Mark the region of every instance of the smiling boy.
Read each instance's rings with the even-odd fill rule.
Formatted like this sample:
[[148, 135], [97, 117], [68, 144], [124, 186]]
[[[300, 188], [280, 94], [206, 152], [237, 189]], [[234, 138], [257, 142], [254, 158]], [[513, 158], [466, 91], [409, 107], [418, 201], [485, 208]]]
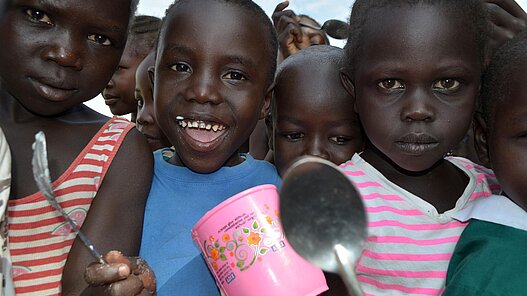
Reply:
[[149, 262], [156, 274], [158, 285], [158, 295], [170, 295], [177, 291], [179, 295], [219, 295], [211, 274], [191, 238], [190, 231], [194, 224], [208, 211], [227, 198], [246, 189], [263, 184], [279, 184], [280, 180], [275, 168], [267, 162], [254, 160], [250, 155], [240, 153], [239, 149], [248, 138], [260, 118], [267, 114], [270, 102], [273, 77], [276, 66], [277, 42], [273, 26], [263, 10], [252, 1], [196, 0], [180, 0], [169, 8], [161, 30], [156, 59], [154, 90], [156, 116], [160, 127], [176, 150], [167, 149], [155, 151], [155, 170], [152, 188], [148, 199], [140, 254]]

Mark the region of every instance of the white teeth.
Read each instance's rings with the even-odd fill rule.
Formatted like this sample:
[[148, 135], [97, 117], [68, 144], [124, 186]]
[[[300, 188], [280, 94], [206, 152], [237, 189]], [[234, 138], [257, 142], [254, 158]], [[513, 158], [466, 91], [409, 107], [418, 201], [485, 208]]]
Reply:
[[183, 120], [179, 122], [179, 125], [183, 127], [194, 128], [200, 129], [211, 130], [215, 132], [224, 130], [225, 126], [218, 124], [209, 123], [199, 120], [195, 121]]

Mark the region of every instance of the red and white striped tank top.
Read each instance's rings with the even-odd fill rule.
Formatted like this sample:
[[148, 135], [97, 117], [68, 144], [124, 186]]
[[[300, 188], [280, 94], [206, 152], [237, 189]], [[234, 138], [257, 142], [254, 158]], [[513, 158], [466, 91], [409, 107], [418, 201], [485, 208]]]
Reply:
[[[17, 295], [32, 295], [37, 296], [61, 294], [61, 281], [62, 273], [68, 254], [76, 236], [64, 219], [47, 201], [40, 192], [23, 198], [9, 201], [8, 215], [9, 246], [13, 267], [13, 278]], [[97, 133], [69, 167], [66, 172], [53, 183], [54, 194], [62, 207], [81, 227], [102, 180], [127, 133], [134, 125], [125, 119], [114, 117], [107, 122]]]
[[462, 196], [458, 199], [455, 208], [441, 214], [430, 204], [386, 179], [383, 175], [359, 156], [355, 154], [351, 160], [339, 166], [360, 191], [366, 208], [368, 221], [368, 236], [363, 253], [358, 261], [356, 269], [359, 280], [366, 295], [440, 295], [444, 288], [448, 265], [456, 244], [467, 223], [461, 223], [453, 219], [453, 215], [471, 203], [475, 199], [489, 197], [492, 191], [499, 191], [499, 186], [492, 171], [462, 158], [452, 157], [446, 158], [464, 172], [470, 180]]

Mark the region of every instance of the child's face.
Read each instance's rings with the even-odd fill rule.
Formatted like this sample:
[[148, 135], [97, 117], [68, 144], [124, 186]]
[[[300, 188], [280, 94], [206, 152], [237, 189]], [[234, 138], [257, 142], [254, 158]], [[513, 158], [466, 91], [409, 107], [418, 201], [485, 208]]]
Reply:
[[152, 81], [149, 76], [149, 67], [152, 71], [155, 64], [155, 56], [153, 52], [140, 63], [137, 69], [135, 79], [136, 83], [135, 94], [137, 109], [136, 127], [146, 138], [152, 150], [153, 151], [165, 147], [170, 146], [168, 141], [163, 133], [159, 128], [155, 117], [153, 96]]
[[82, 2], [71, 0], [54, 1], [50, 0], [14, 0], [0, 25], [0, 37], [5, 43], [0, 54], [0, 74], [2, 78], [2, 86], [26, 108], [35, 113], [43, 115], [53, 115], [61, 113], [96, 96], [103, 89], [116, 67], [125, 44], [130, 11], [130, 0], [87, 0]]
[[504, 192], [515, 202], [520, 206], [527, 211], [527, 86], [525, 83], [525, 78], [527, 74], [527, 61], [523, 61], [523, 69], [515, 73], [511, 73], [510, 81], [506, 82], [511, 86], [511, 92], [505, 101], [496, 103], [494, 118], [494, 124], [491, 129], [488, 136], [490, 161], [493, 169]]
[[366, 134], [376, 148], [402, 169], [417, 172], [429, 169], [464, 138], [470, 124], [475, 105], [475, 100], [479, 87], [481, 69], [478, 57], [477, 45], [472, 36], [468, 36], [462, 28], [469, 27], [464, 21], [451, 17], [450, 11], [437, 12], [442, 8], [425, 5], [408, 9], [407, 7], [377, 10], [364, 27], [362, 49], [358, 54], [358, 61], [354, 75], [356, 102], [356, 109], [360, 116]]
[[[158, 123], [176, 149], [177, 155], [174, 161], [200, 173], [212, 172], [223, 166], [233, 166], [243, 161], [237, 151], [249, 136], [269, 105], [270, 91], [266, 90], [270, 67], [268, 47], [261, 42], [268, 38], [264, 26], [244, 9], [231, 4], [214, 1], [201, 0], [181, 3], [166, 21], [166, 28], [160, 39], [156, 64], [155, 83], [154, 93]], [[176, 116], [184, 116], [184, 121], [177, 120]], [[195, 125], [189, 129], [189, 124]]]
[[307, 63], [303, 65], [298, 64], [284, 70], [281, 74], [274, 91], [276, 107], [273, 120], [273, 147], [275, 164], [280, 174], [283, 174], [296, 158], [305, 155], [311, 155], [321, 157], [339, 165], [352, 157], [355, 152], [361, 151], [363, 142], [357, 116], [353, 109], [353, 99], [341, 85], [336, 65], [327, 63], [323, 65], [319, 63]]
[[126, 46], [117, 68], [112, 77], [103, 91], [103, 96], [106, 104], [114, 115], [124, 115], [130, 113], [135, 112], [137, 107], [134, 95], [135, 85], [135, 76], [137, 68], [142, 59], [141, 57], [134, 53], [133, 46], [129, 41]]

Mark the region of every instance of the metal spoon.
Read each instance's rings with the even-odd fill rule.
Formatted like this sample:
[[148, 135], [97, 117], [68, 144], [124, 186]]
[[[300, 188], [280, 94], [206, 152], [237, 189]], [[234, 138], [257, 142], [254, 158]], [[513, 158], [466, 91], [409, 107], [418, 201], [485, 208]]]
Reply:
[[303, 23], [299, 23], [300, 26], [313, 29], [316, 30], [320, 30], [325, 31], [327, 35], [333, 38], [338, 39], [348, 39], [349, 27], [348, 23], [338, 20], [334, 19], [330, 19], [330, 20], [325, 21], [321, 27], [318, 27], [311, 25]]
[[91, 242], [66, 212], [62, 208], [56, 200], [52, 187], [49, 173], [48, 164], [45, 134], [41, 131], [35, 135], [35, 141], [33, 144], [33, 150], [32, 167], [34, 178], [39, 189], [47, 200], [66, 220], [73, 230], [79, 237], [83, 243], [89, 250], [94, 257], [102, 264], [106, 264], [101, 254], [97, 250]]
[[308, 156], [302, 158], [293, 164], [286, 172], [280, 192], [280, 208], [283, 228], [288, 241], [297, 253], [313, 264], [329, 272], [339, 273], [345, 283], [350, 295], [363, 295], [355, 271], [355, 263], [362, 251], [367, 232], [366, 227], [367, 223], [365, 210], [360, 195], [347, 177], [331, 162], [315, 157]]

